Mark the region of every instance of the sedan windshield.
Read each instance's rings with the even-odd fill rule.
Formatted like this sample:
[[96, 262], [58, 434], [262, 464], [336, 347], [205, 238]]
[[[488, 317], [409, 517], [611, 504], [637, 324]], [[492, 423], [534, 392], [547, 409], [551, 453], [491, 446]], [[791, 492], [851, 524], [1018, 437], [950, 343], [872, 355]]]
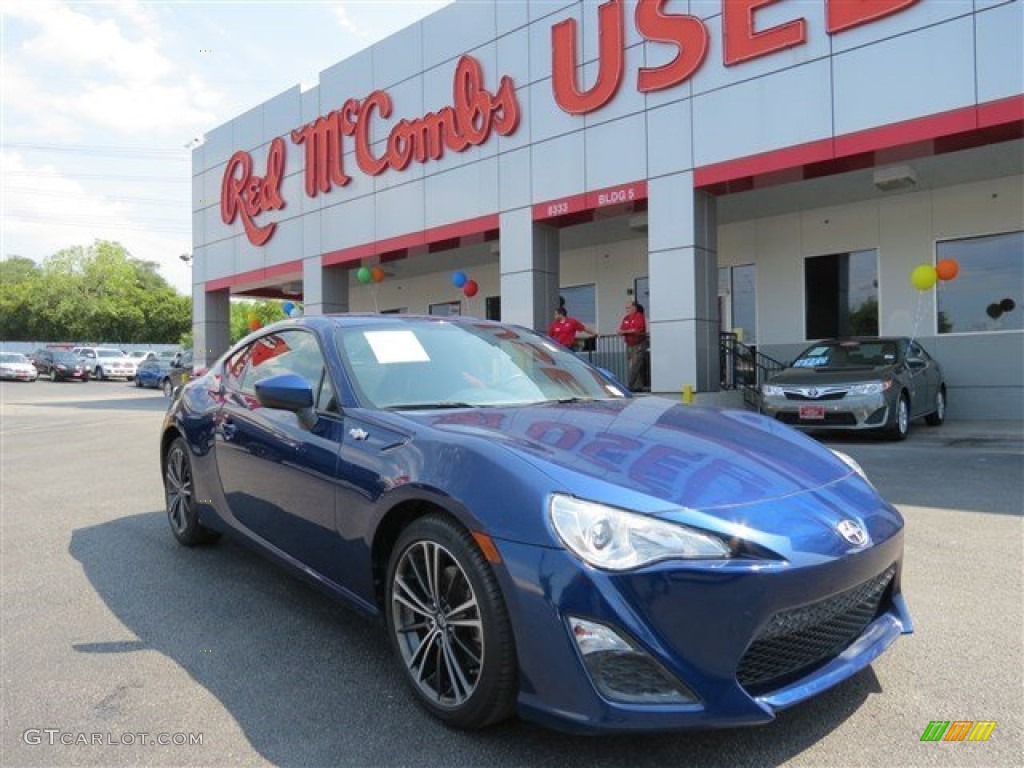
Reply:
[[338, 330], [337, 345], [361, 399], [372, 407], [398, 409], [512, 405], [555, 401], [559, 402], [616, 398], [626, 396], [616, 385], [564, 348], [533, 332], [485, 323], [395, 320], [342, 328]]
[[795, 368], [826, 368], [835, 369], [868, 368], [879, 366], [893, 365], [896, 361], [897, 351], [895, 342], [870, 342], [844, 341], [818, 344], [805, 350], [792, 364]]
[[29, 361], [23, 354], [17, 353], [0, 353], [0, 363], [25, 363]]

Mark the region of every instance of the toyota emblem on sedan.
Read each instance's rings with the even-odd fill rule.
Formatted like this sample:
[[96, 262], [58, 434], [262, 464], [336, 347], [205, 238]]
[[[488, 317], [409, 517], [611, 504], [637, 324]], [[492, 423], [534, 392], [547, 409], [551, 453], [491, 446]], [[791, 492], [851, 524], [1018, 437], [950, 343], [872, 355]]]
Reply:
[[864, 546], [870, 541], [867, 533], [861, 525], [855, 521], [847, 519], [840, 522], [837, 526], [837, 531], [850, 543], [858, 547]]

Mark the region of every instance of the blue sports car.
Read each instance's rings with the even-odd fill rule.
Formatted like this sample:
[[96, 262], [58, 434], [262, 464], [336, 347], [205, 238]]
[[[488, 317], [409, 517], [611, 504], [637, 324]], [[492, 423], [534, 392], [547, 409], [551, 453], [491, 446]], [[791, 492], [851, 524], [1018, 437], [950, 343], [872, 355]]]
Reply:
[[514, 714], [566, 730], [633, 731], [767, 723], [779, 711], [841, 682], [868, 665], [912, 626], [901, 590], [904, 523], [853, 462], [785, 425], [754, 413], [688, 406], [657, 397], [632, 397], [610, 378], [547, 338], [521, 328], [470, 318], [349, 315], [300, 318], [252, 333], [176, 394], [161, 428], [160, 455], [171, 532], [186, 547], [213, 541], [222, 531], [236, 536], [381, 621], [413, 695], [426, 709], [450, 725], [477, 729]]

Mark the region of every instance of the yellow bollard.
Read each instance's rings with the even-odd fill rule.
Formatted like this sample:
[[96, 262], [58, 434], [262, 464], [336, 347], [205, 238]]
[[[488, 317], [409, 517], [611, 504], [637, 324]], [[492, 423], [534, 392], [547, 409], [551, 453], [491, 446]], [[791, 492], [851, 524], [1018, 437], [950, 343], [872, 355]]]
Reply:
[[688, 384], [683, 386], [682, 393], [682, 402], [685, 404], [693, 404], [694, 400], [694, 389], [692, 385]]

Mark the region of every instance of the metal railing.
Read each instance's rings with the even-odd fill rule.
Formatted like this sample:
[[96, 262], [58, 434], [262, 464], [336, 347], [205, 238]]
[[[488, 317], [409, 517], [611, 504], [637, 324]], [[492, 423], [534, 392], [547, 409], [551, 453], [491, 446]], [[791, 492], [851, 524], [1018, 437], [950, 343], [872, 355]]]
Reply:
[[760, 352], [754, 346], [746, 345], [738, 340], [737, 334], [722, 332], [720, 336], [720, 354], [721, 386], [723, 390], [742, 390], [744, 403], [760, 411], [761, 404], [760, 387], [765, 381], [776, 373], [784, 369], [784, 364]]
[[[623, 386], [628, 386], [629, 373], [626, 346], [622, 336], [615, 334], [579, 339], [577, 354], [591, 364], [609, 371]], [[645, 382], [649, 388], [650, 379], [649, 370], [649, 350], [645, 375]]]

